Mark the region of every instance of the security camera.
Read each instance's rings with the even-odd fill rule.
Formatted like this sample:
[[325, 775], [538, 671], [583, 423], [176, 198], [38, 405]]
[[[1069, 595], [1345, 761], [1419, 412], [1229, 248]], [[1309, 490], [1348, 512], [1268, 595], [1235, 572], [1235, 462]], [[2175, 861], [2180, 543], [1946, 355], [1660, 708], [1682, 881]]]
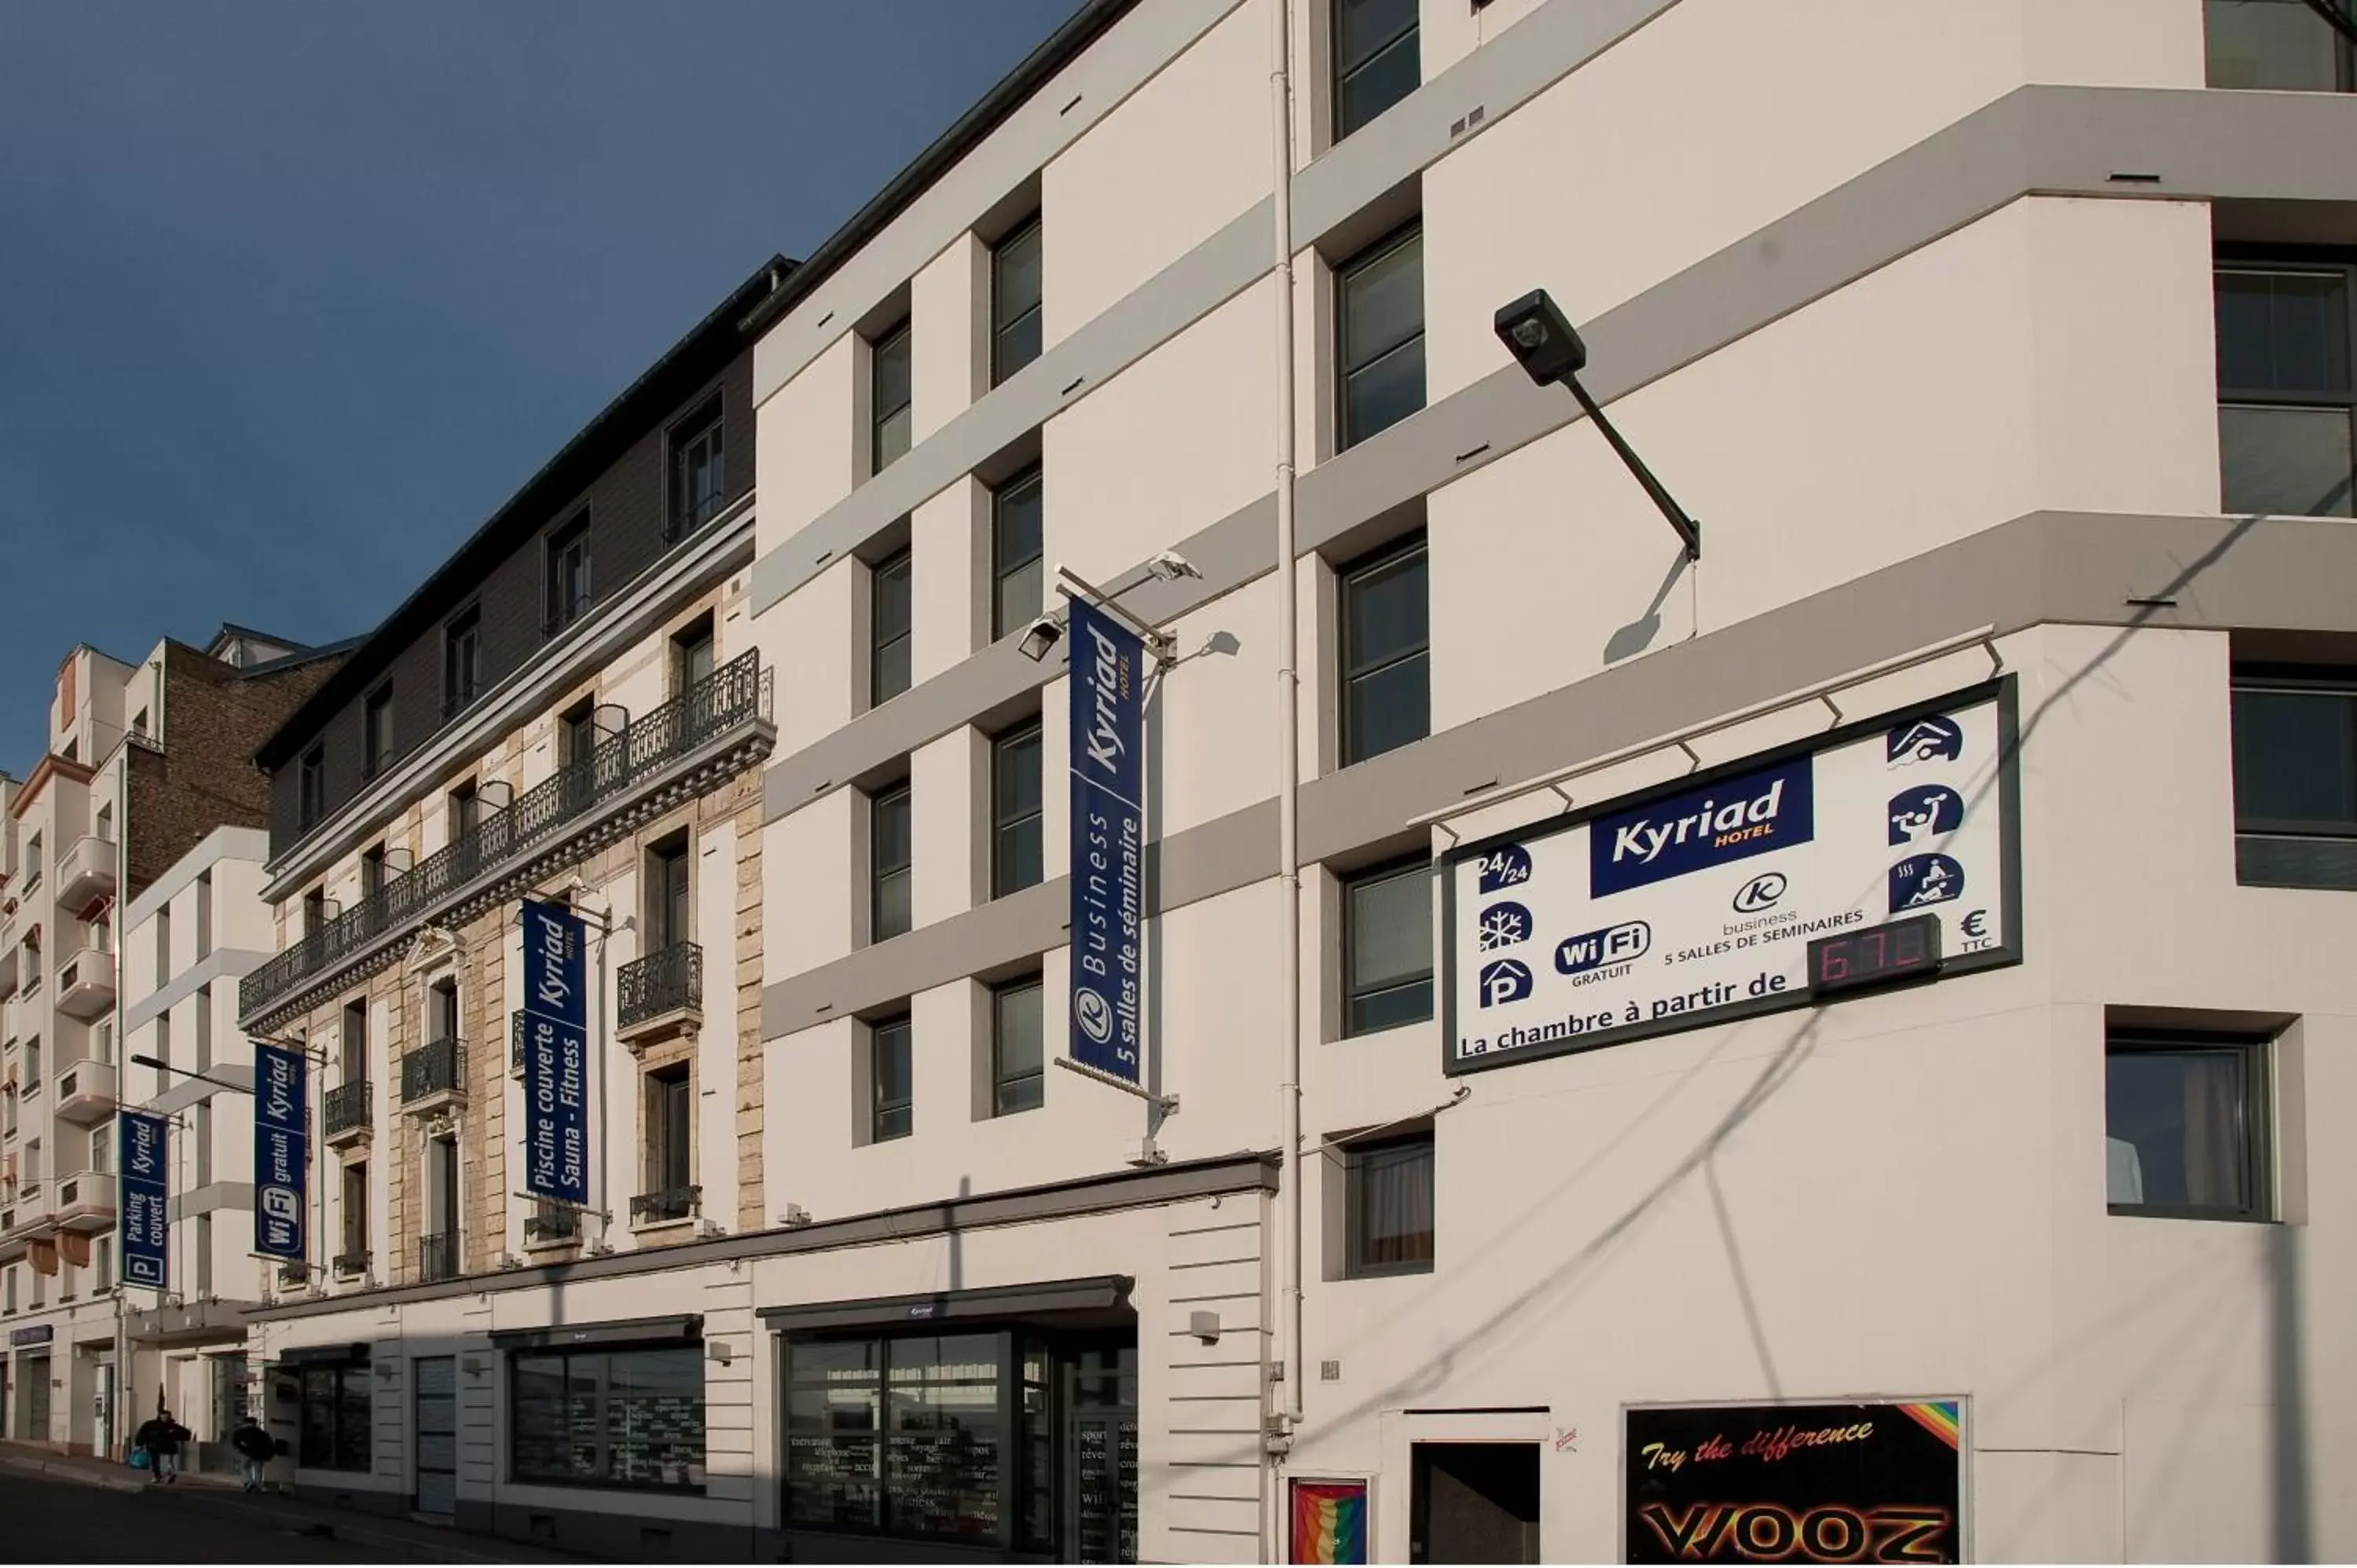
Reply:
[[1585, 367], [1587, 359], [1584, 342], [1546, 292], [1540, 288], [1498, 309], [1494, 318], [1494, 330], [1534, 383], [1544, 387], [1576, 374]]
[[1063, 634], [1061, 626], [1051, 617], [1043, 615], [1034, 620], [1027, 629], [1018, 646], [1023, 656], [1034, 662], [1040, 662], [1060, 639]]
[[1191, 563], [1175, 552], [1165, 551], [1153, 557], [1147, 564], [1147, 568], [1153, 576], [1164, 582], [1174, 582], [1185, 579], [1200, 579], [1201, 574]]

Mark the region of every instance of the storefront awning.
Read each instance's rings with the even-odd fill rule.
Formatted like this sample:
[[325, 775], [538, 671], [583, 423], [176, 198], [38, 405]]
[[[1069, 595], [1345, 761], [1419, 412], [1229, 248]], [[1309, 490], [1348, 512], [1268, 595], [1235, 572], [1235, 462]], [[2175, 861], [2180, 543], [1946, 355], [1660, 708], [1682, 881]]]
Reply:
[[624, 1344], [643, 1345], [694, 1341], [701, 1339], [703, 1318], [698, 1314], [619, 1320], [492, 1332], [492, 1345], [501, 1349], [564, 1348], [586, 1346]]
[[275, 1365], [285, 1366], [366, 1364], [371, 1358], [371, 1347], [363, 1343], [352, 1343], [292, 1348], [282, 1352], [275, 1359]]
[[834, 1329], [877, 1328], [946, 1321], [1065, 1319], [1082, 1315], [1106, 1315], [1125, 1307], [1134, 1280], [1126, 1276], [1100, 1276], [1073, 1280], [817, 1304], [760, 1307], [757, 1314], [771, 1332], [802, 1332]]

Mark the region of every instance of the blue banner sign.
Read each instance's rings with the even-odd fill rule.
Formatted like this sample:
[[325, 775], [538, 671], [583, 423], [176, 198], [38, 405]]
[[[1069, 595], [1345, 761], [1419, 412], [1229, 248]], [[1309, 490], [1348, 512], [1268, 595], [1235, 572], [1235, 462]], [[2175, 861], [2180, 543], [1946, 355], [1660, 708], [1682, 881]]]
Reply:
[[586, 1208], [589, 1199], [586, 1087], [587, 1075], [585, 921], [566, 905], [525, 899], [522, 908], [523, 929], [525, 1092], [527, 1119], [525, 1187], [531, 1195]]
[[163, 1116], [128, 1111], [119, 1112], [119, 1202], [123, 1280], [127, 1283], [161, 1289], [168, 1285], [168, 1123]]
[[307, 1262], [309, 1142], [307, 1060], [302, 1051], [255, 1043], [253, 1245], [258, 1253], [289, 1262]]
[[1071, 1058], [1081, 1065], [1137, 1083], [1141, 1074], [1143, 861], [1142, 752], [1145, 650], [1138, 637], [1083, 600], [1071, 601]]

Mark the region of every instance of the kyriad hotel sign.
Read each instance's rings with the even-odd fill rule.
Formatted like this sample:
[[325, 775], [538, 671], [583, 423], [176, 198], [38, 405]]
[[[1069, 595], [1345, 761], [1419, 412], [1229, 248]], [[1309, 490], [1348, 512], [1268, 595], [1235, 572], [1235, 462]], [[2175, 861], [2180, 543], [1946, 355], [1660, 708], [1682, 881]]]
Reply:
[[1447, 1071], [1469, 1071], [1814, 1003], [1868, 986], [1925, 980], [2018, 960], [2014, 687], [2009, 678], [1926, 706], [1846, 726], [1805, 744], [1682, 779], [1668, 788], [1453, 851], [1444, 867]]

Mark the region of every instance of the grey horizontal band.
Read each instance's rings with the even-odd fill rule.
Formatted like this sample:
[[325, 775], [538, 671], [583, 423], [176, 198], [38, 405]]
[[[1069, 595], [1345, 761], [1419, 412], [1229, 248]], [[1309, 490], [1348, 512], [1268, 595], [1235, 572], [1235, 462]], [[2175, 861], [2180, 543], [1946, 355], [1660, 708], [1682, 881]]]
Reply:
[[226, 980], [233, 983], [275, 955], [268, 951], [230, 948], [216, 948], [207, 956], [172, 978], [164, 986], [124, 1009], [120, 1031], [126, 1039], [158, 1015], [204, 986]]
[[[2330, 151], [2357, 145], [2357, 97], [2031, 86], [2018, 91], [1609, 311], [1583, 328], [1591, 354], [1588, 385], [1601, 402], [1621, 398], [2029, 194], [2156, 199], [2357, 200], [2357, 161]], [[1508, 366], [1301, 475], [1297, 489], [1297, 544], [1303, 555], [1334, 548], [1355, 530], [1583, 417], [1572, 401]], [[765, 814], [772, 821], [1054, 679], [1060, 668], [1025, 660], [1007, 639], [774, 764], [765, 781]], [[1157, 621], [1200, 606], [1274, 569], [1274, 496], [1265, 496], [1177, 545], [1204, 575], [1200, 582], [1146, 583], [1124, 602]], [[811, 526], [841, 527], [838, 554], [869, 521], [845, 512], [845, 502]], [[1142, 564], [1107, 584], [1121, 588], [1146, 576]], [[2122, 185], [2113, 174], [2156, 172], [2158, 180]], [[800, 545], [800, 535], [764, 560], [787, 560]]]
[[216, 1211], [251, 1211], [254, 1198], [254, 1187], [251, 1182], [216, 1181], [170, 1197], [168, 1206], [168, 1218], [178, 1220]]
[[[1661, 735], [1830, 680], [1910, 649], [1993, 624], [2000, 634], [2044, 624], [2357, 634], [2357, 601], [2345, 589], [2357, 576], [2357, 528], [2303, 521], [2037, 512], [1838, 585], [1303, 784], [1298, 805], [1301, 864], [1313, 865], [1400, 835], [1405, 823], [1485, 788], [1568, 768]], [[1060, 878], [840, 958], [766, 987], [762, 1035], [771, 1040], [834, 1018], [866, 1013], [936, 985], [1015, 965], [1067, 941], [1068, 879]], [[1275, 805], [1272, 799], [1148, 845], [1148, 910], [1164, 912], [1274, 876], [1277, 869]]]

